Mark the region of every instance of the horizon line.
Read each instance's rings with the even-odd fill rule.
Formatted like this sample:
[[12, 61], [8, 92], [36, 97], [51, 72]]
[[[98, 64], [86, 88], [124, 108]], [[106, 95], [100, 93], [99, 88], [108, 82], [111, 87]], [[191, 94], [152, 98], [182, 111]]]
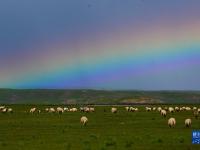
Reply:
[[100, 88], [0, 88], [0, 90], [87, 90], [102, 91], [156, 91], [154, 92], [159, 91], [189, 91], [200, 92], [200, 88], [199, 90], [195, 89], [116, 89]]

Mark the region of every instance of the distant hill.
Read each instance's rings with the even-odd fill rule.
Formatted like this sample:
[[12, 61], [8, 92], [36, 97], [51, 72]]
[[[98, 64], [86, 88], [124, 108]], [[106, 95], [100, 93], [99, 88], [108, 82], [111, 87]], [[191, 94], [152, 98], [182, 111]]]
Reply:
[[85, 90], [86, 89], [80, 90], [65, 90], [43, 89], [27, 89], [23, 90], [9, 89], [0, 89], [0, 103], [9, 104], [123, 104], [146, 103], [200, 103], [200, 91], [136, 91], [126, 90], [128, 91], [122, 90]]

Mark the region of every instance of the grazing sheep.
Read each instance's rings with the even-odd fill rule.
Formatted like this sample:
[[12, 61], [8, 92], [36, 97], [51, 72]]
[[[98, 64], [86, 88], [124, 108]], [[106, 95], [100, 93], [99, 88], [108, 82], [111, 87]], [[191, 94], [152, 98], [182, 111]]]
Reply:
[[55, 109], [53, 108], [49, 108], [49, 113], [55, 113]]
[[42, 113], [41, 112], [41, 110], [38, 110], [38, 114]]
[[79, 110], [76, 108], [72, 108], [73, 113], [74, 112], [77, 112]]
[[36, 108], [34, 107], [35, 108], [31, 108], [29, 112], [32, 113], [36, 112]]
[[168, 110], [171, 114], [172, 113], [174, 112], [174, 108], [173, 107], [169, 107]]
[[135, 108], [134, 107], [130, 107], [129, 110], [130, 112], [134, 112], [135, 110]]
[[63, 111], [67, 111], [70, 110], [66, 107], [62, 108], [65, 110]]
[[72, 108], [68, 110], [71, 112], [77, 112], [79, 110], [76, 108]]
[[200, 108], [199, 108], [197, 110], [200, 114]]
[[175, 126], [176, 125], [176, 121], [175, 118], [172, 118], [168, 119], [168, 124], [170, 128]]
[[88, 107], [84, 107], [84, 112], [90, 112], [90, 108]]
[[161, 115], [165, 117], [166, 117], [167, 113], [166, 110], [161, 110]]
[[138, 111], [138, 108], [130, 107], [129, 110], [130, 112], [134, 112]]
[[9, 113], [13, 113], [13, 109], [12, 108], [8, 108], [7, 111]]
[[179, 107], [175, 107], [175, 111], [179, 112], [178, 111], [180, 110]]
[[0, 111], [2, 111], [5, 107], [6, 106], [0, 106]]
[[80, 121], [85, 127], [86, 123], [87, 125], [88, 119], [86, 116], [82, 116], [80, 120]]
[[186, 119], [185, 121], [185, 125], [186, 127], [190, 127], [192, 122], [191, 119]]
[[155, 111], [156, 109], [156, 107], [152, 107], [154, 108], [151, 110]]
[[95, 108], [91, 107], [89, 108], [90, 112], [95, 112]]
[[56, 109], [59, 114], [62, 114], [64, 112], [63, 108], [59, 107], [56, 108], [58, 109]]
[[187, 110], [185, 111], [190, 111], [192, 109], [189, 107], [184, 108]]
[[186, 108], [184, 105], [182, 108], [183, 111], [187, 109]]
[[84, 107], [80, 107], [80, 111], [83, 112], [84, 112]]
[[117, 108], [113, 107], [111, 109], [112, 114], [113, 113], [117, 113]]
[[146, 111], [151, 111], [151, 108], [150, 107], [146, 107]]
[[7, 108], [3, 108], [1, 111], [2, 113], [6, 113], [7, 112]]
[[198, 119], [199, 112], [198, 111], [194, 111], [194, 113], [193, 114], [196, 119]]
[[45, 108], [45, 111], [48, 112], [49, 112], [49, 108]]
[[160, 113], [162, 109], [163, 108], [159, 107], [157, 109]]
[[129, 111], [130, 108], [128, 106], [124, 108], [126, 109], [124, 110]]
[[140, 109], [136, 108], [135, 107], [135, 111], [138, 111]]
[[193, 107], [193, 110], [197, 110], [197, 107]]

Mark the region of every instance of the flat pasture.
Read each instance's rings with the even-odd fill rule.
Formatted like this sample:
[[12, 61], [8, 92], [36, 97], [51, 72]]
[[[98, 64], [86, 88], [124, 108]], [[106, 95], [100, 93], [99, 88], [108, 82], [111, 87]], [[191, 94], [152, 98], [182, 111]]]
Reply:
[[[8, 105], [7, 107], [13, 108], [14, 113], [0, 113], [0, 149], [7, 150], [124, 150], [147, 149], [145, 150], [154, 149], [179, 149], [184, 150], [195, 149], [200, 150], [200, 145], [196, 145], [192, 144], [192, 130], [196, 130], [200, 129], [200, 116], [197, 120], [193, 116], [193, 111], [184, 111], [172, 113], [168, 113], [166, 118], [162, 117], [158, 111], [152, 111], [148, 112], [145, 110], [145, 106], [133, 106], [139, 108], [139, 112], [127, 112], [124, 106], [113, 106], [118, 108], [117, 114], [112, 114], [110, 110], [112, 106], [95, 106], [95, 112], [86, 113], [84, 112], [64, 112], [63, 114], [53, 113], [48, 113], [43, 110], [47, 107], [53, 107], [55, 108], [59, 105]], [[171, 117], [176, 118], [176, 126], [173, 128], [169, 128], [166, 121]], [[186, 128], [184, 125], [184, 121], [187, 117], [192, 119], [192, 124], [191, 128]], [[80, 124], [80, 116], [86, 116], [89, 120], [86, 126]], [[33, 106], [41, 110], [41, 113], [30, 114], [29, 111]], [[191, 106], [200, 107], [197, 103]], [[173, 107], [183, 105], [169, 105]], [[154, 105], [154, 107], [158, 107], [160, 105]]]

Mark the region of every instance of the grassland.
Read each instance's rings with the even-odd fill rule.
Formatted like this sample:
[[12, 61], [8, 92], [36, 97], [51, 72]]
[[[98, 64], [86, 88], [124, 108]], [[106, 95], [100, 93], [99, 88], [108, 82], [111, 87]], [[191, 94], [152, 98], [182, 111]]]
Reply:
[[[176, 149], [185, 150], [193, 149], [200, 150], [200, 145], [195, 145], [191, 144], [191, 133], [193, 129], [200, 129], [200, 119], [196, 120], [192, 115], [192, 111], [177, 112], [173, 114], [168, 114], [166, 118], [161, 117], [158, 112], [146, 112], [143, 106], [138, 106], [140, 112], [126, 112], [123, 106], [118, 106], [119, 110], [117, 114], [112, 114], [110, 111], [111, 106], [95, 106], [96, 111], [94, 113], [72, 112], [66, 112], [62, 115], [45, 113], [43, 110], [41, 114], [31, 114], [24, 112], [34, 106], [28, 105], [10, 105], [14, 110], [14, 114], [4, 114], [0, 113], [0, 149], [5, 150], [80, 150], [119, 150], [156, 149], [160, 150], [163, 149], [172, 150]], [[171, 116], [175, 117], [177, 121], [175, 128], [169, 128], [167, 125], [167, 119]], [[82, 115], [86, 115], [89, 120], [87, 126], [82, 126], [79, 121], [79, 120]], [[192, 119], [192, 128], [184, 128], [184, 119], [189, 117]], [[37, 105], [36, 107], [42, 110], [49, 106], [41, 105]]]

